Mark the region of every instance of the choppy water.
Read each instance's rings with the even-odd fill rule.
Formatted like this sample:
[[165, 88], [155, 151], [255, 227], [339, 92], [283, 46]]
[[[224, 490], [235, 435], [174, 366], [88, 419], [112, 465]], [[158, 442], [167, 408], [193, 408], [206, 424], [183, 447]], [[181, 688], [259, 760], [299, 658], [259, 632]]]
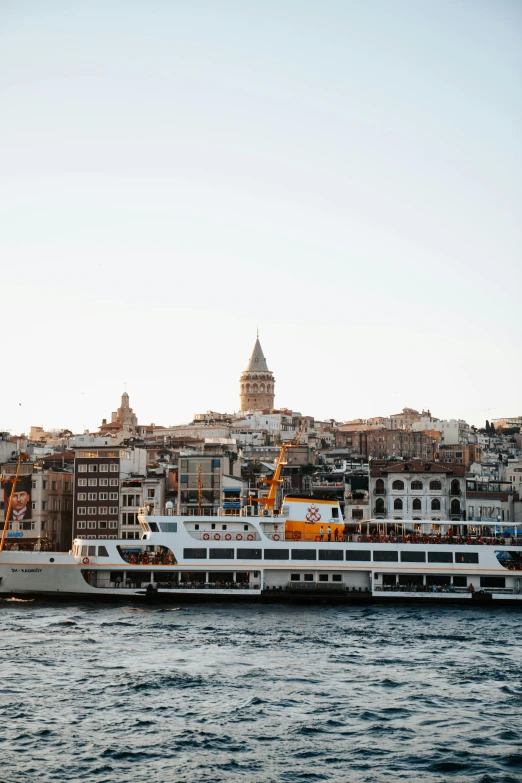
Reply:
[[135, 783], [270, 781], [293, 783], [319, 781], [464, 781], [516, 783], [522, 780], [522, 614], [507, 610], [419, 607], [292, 608], [281, 606], [194, 605], [175, 609], [56, 605], [1, 601], [0, 781]]

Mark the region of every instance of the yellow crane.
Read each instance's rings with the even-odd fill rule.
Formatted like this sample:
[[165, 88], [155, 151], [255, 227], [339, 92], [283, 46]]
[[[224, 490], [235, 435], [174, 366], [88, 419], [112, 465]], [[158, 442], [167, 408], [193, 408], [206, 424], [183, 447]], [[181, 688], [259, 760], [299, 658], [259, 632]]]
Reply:
[[253, 500], [264, 505], [265, 509], [269, 509], [273, 511], [277, 497], [277, 492], [279, 487], [282, 483], [281, 474], [283, 466], [287, 464], [285, 460], [286, 450], [298, 447], [303, 433], [303, 428], [302, 426], [297, 436], [292, 440], [287, 443], [281, 443], [280, 452], [277, 464], [273, 476], [269, 479], [264, 478], [260, 481], [270, 486], [269, 492], [267, 497], [251, 498]]
[[16, 487], [20, 471], [21, 464], [22, 462], [30, 459], [29, 455], [20, 451], [18, 459], [16, 473], [12, 483], [12, 487], [7, 510], [6, 512], [3, 530], [0, 545], [0, 552], [3, 551], [8, 528], [9, 521], [11, 513], [14, 495], [16, 491]]

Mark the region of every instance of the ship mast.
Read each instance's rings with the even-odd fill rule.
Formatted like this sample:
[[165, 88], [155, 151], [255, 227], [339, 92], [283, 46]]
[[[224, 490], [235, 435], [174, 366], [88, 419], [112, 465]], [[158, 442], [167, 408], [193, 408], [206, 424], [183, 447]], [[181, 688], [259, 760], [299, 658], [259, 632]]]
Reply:
[[23, 452], [20, 452], [18, 459], [16, 473], [12, 484], [12, 488], [5, 517], [3, 530], [0, 545], [0, 552], [3, 551], [8, 528], [9, 521], [11, 513], [13, 500], [20, 471], [21, 463], [29, 459], [29, 456]]

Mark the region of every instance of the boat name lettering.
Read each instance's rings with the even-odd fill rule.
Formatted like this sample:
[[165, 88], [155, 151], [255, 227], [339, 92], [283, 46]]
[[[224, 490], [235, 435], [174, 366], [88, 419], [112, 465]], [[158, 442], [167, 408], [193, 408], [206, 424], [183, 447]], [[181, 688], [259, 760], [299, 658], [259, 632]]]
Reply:
[[43, 572], [41, 568], [13, 568], [11, 569], [12, 573], [39, 573]]

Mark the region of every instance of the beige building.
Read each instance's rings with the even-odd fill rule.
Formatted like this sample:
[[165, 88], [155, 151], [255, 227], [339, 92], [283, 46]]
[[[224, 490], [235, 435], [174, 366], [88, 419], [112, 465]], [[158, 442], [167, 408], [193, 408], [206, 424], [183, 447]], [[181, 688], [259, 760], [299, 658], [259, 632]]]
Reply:
[[242, 374], [240, 380], [240, 410], [244, 411], [270, 409], [274, 409], [275, 385], [275, 380], [272, 373], [269, 369], [260, 344], [258, 335], [247, 369]]

